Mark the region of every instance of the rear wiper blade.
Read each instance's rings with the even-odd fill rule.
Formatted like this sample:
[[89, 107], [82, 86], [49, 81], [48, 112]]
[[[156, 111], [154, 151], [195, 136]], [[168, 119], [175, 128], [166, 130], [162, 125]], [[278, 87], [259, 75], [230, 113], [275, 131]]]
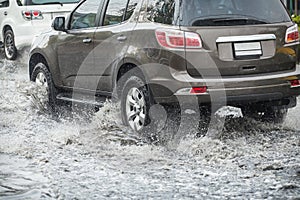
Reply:
[[62, 6], [63, 6], [63, 3], [59, 2], [48, 2], [44, 3], [41, 3], [41, 5], [47, 5], [54, 4], [58, 4]]
[[192, 20], [190, 24], [193, 26], [214, 26], [223, 25], [227, 26], [234, 25], [245, 25], [250, 24], [248, 25], [259, 24], [265, 24], [269, 23], [269, 22], [263, 19], [260, 19], [253, 16], [249, 16], [233, 15], [223, 15], [219, 16], [211, 16], [196, 18]]
[[210, 19], [211, 21], [216, 22], [232, 22], [237, 21], [235, 22], [244, 21], [249, 23], [251, 22], [263, 24], [267, 24], [267, 22], [259, 19], [254, 18], [242, 17], [237, 18], [235, 17], [226, 17], [224, 18], [220, 18]]

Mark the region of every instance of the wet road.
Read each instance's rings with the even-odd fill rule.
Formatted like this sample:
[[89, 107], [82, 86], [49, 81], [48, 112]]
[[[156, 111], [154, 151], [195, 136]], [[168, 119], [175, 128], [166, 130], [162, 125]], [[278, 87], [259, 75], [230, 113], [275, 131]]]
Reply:
[[249, 119], [238, 118], [230, 121], [223, 130], [219, 130], [218, 138], [213, 139], [205, 137], [198, 138], [188, 137], [180, 142], [175, 149], [168, 145], [154, 145], [142, 143], [141, 139], [124, 130], [118, 120], [118, 113], [112, 103], [107, 103], [94, 115], [73, 115], [65, 114], [58, 119], [51, 118], [32, 97], [36, 94], [36, 88], [29, 82], [25, 56], [17, 61], [11, 62], [1, 58], [0, 63], [0, 199], [158, 199], [224, 199], [228, 198], [239, 199], [295, 199], [300, 198], [300, 139], [299, 106], [289, 111], [287, 119], [282, 126], [278, 126], [256, 122]]

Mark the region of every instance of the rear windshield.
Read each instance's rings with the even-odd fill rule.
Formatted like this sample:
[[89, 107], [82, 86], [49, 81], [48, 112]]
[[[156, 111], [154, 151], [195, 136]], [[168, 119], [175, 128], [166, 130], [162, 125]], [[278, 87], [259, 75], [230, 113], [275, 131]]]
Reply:
[[81, 0], [17, 0], [17, 4], [20, 6], [31, 5], [39, 5], [56, 4], [64, 4], [73, 3], [77, 3]]
[[184, 0], [183, 2], [182, 19], [181, 24], [185, 26], [229, 26], [238, 25], [261, 24], [265, 24], [287, 22], [291, 20], [284, 6], [280, 0]]

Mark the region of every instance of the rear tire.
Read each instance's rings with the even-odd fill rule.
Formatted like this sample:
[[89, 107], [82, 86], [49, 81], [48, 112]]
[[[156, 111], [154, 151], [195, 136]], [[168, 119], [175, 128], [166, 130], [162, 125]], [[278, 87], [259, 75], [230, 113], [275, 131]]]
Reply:
[[139, 76], [135, 75], [130, 76], [131, 72], [124, 77], [125, 83], [121, 93], [121, 114], [123, 123], [128, 126], [132, 129], [137, 132], [142, 132], [149, 123], [150, 123], [149, 112], [151, 104], [150, 101], [150, 95], [148, 89], [143, 80]]
[[15, 45], [14, 34], [12, 30], [9, 29], [5, 31], [4, 36], [4, 47], [5, 57], [9, 60], [15, 60], [17, 56], [17, 49]]
[[178, 123], [180, 123], [180, 120], [176, 120], [180, 117], [180, 112], [175, 111], [177, 107], [174, 105], [166, 105], [156, 104], [153, 97], [150, 89], [143, 77], [142, 73], [136, 69], [132, 69], [122, 76], [118, 82], [117, 92], [118, 94], [117, 96], [121, 103], [121, 115], [123, 124], [129, 127], [147, 140], [147, 142], [154, 143], [164, 143], [171, 140], [175, 133], [178, 129]]

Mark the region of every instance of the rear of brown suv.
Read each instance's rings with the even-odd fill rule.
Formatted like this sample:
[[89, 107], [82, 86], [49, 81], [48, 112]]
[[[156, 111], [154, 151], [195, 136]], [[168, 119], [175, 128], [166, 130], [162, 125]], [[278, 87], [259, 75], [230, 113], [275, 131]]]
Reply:
[[197, 96], [197, 105], [205, 106], [213, 104], [220, 105], [224, 104], [242, 107], [244, 114], [258, 115], [261, 120], [282, 121], [288, 108], [296, 106], [296, 98], [300, 93], [300, 69], [297, 65], [298, 28], [291, 20], [281, 0], [140, 0], [130, 0], [126, 1], [116, 0], [83, 0], [67, 18], [60, 17], [55, 19], [53, 26], [56, 31], [42, 35], [34, 42], [30, 56], [29, 71], [31, 80], [46, 87], [48, 100], [52, 108], [58, 100], [91, 103], [112, 96], [115, 92], [121, 101], [122, 121], [136, 131], [141, 131], [150, 123], [149, 110], [153, 104], [174, 104], [180, 100], [187, 104], [194, 103], [193, 99]]

